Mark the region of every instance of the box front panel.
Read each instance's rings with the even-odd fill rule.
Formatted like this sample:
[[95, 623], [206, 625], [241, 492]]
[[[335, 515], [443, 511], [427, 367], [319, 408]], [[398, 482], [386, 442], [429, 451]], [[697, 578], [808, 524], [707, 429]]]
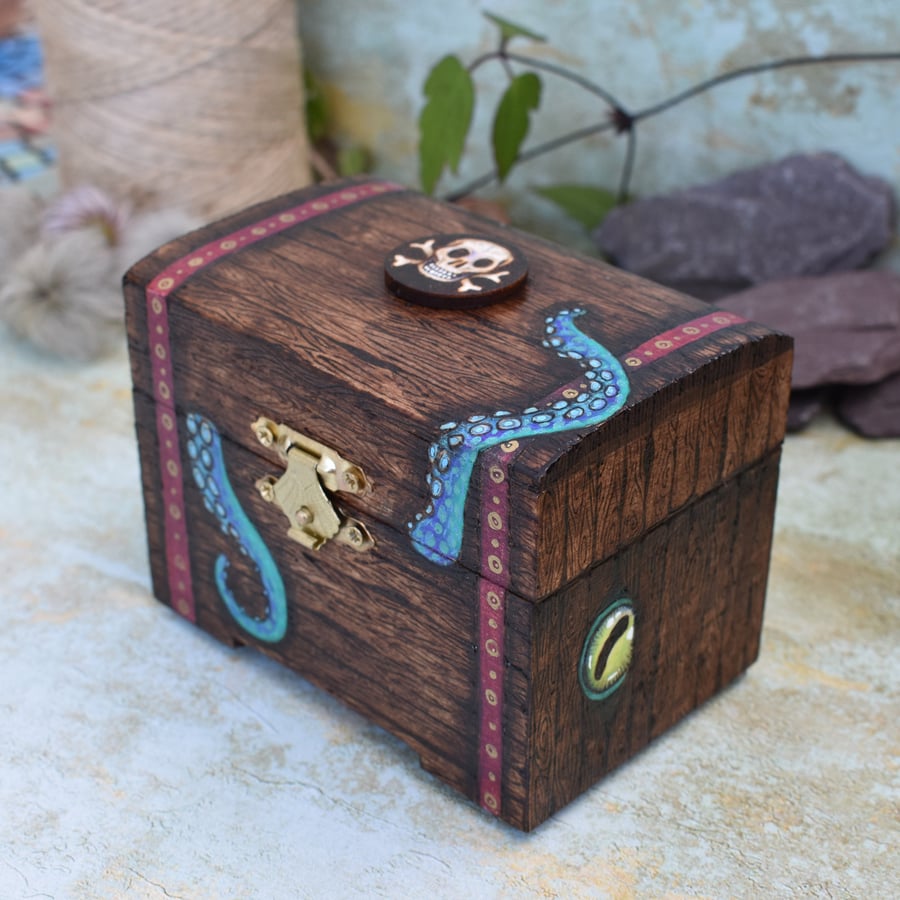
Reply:
[[[165, 519], [171, 514], [155, 476], [158, 447], [153, 407], [142, 394], [135, 395], [155, 595], [226, 644], [252, 646], [310, 679], [412, 746], [428, 768], [468, 796], [475, 798], [477, 679], [473, 647], [476, 636], [477, 577], [461, 568], [424, 566], [403, 537], [374, 520], [366, 522], [376, 545], [366, 553], [332, 542], [315, 552], [288, 538], [289, 521], [274, 505], [264, 502], [254, 484], [259, 478], [280, 473], [264, 459], [215, 434], [214, 409], [176, 417], [173, 433], [186, 469], [182, 505], [176, 514], [186, 533], [174, 550], [167, 546]], [[191, 608], [181, 605], [187, 595]]]

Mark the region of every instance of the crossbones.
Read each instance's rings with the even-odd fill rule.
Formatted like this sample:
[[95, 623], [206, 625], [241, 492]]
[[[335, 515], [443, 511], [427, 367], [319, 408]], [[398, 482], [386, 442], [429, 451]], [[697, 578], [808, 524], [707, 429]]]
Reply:
[[455, 239], [444, 245], [435, 248], [436, 239], [432, 238], [421, 242], [411, 242], [408, 246], [423, 252], [424, 258], [412, 259], [402, 254], [394, 254], [393, 266], [415, 265], [424, 277], [443, 283], [459, 282], [457, 293], [481, 291], [483, 287], [473, 282], [473, 278], [484, 278], [498, 285], [505, 276], [510, 274], [509, 270], [495, 271], [513, 261], [512, 255], [505, 247], [482, 238], [465, 237]]

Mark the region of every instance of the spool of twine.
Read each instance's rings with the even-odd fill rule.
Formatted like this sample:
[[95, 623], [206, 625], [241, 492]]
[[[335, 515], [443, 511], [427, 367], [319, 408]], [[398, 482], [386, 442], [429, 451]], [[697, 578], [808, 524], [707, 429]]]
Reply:
[[45, 54], [47, 85], [54, 104], [52, 133], [59, 152], [60, 179], [64, 189], [89, 182], [139, 205], [178, 206], [205, 218], [216, 217], [310, 182], [303, 108], [300, 50], [294, 0], [115, 0], [38, 0], [36, 12]]

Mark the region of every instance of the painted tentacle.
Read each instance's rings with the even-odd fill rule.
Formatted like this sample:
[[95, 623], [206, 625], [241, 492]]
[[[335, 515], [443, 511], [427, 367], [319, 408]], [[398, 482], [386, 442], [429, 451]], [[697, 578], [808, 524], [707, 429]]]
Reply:
[[547, 401], [540, 406], [531, 406], [518, 413], [499, 411], [491, 415], [471, 415], [463, 423], [450, 422], [441, 426], [442, 435], [429, 449], [430, 471], [426, 478], [431, 498], [427, 508], [408, 525], [415, 549], [431, 561], [445, 566], [458, 558], [461, 547], [464, 523], [464, 509], [471, 475], [479, 452], [505, 442], [593, 426], [609, 418], [623, 407], [629, 392], [628, 378], [621, 364], [606, 348], [579, 330], [573, 320], [584, 314], [584, 309], [562, 310], [546, 319], [544, 346], [555, 350], [560, 357], [575, 360], [585, 371], [586, 389], [573, 398]]
[[222, 531], [237, 542], [240, 552], [252, 561], [261, 580], [267, 604], [265, 617], [257, 618], [249, 614], [234, 596], [227, 582], [229, 561], [223, 553], [217, 557], [214, 570], [216, 584], [220, 595], [231, 615], [242, 628], [256, 639], [270, 643], [278, 642], [284, 637], [287, 627], [287, 605], [284, 584], [274, 559], [235, 495], [226, 471], [219, 433], [214, 424], [199, 414], [189, 413], [187, 417], [187, 450], [194, 479], [202, 494], [205, 508], [216, 518]]

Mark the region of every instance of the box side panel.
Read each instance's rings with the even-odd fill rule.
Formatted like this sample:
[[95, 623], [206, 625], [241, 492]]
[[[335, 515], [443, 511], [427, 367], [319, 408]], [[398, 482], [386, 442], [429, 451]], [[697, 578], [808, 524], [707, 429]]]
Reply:
[[[535, 544], [521, 546], [518, 567], [534, 573], [534, 584], [524, 585], [527, 596], [545, 596], [637, 539], [640, 535], [754, 463], [780, 445], [783, 438], [789, 393], [791, 357], [789, 339], [768, 333], [676, 383], [662, 388], [636, 407], [623, 413], [617, 432], [608, 427], [605, 441], [590, 449], [574, 448], [569, 457], [562, 457], [546, 479], [546, 491], [537, 495], [520, 493], [518, 516], [537, 519]], [[586, 445], [604, 436], [597, 434], [584, 439]]]
[[[535, 827], [739, 675], [757, 658], [769, 561], [780, 448], [646, 534], [642, 538], [536, 607], [533, 658], [532, 762], [529, 785], [528, 827]], [[586, 665], [585, 644], [594, 623], [612, 621], [606, 611], [623, 599], [633, 612], [633, 655], [623, 679], [604, 697], [591, 700], [580, 682], [579, 667]]]
[[[191, 615], [198, 626], [228, 644], [252, 646], [301, 674], [409, 744], [420, 755], [423, 765], [469, 797], [476, 797], [476, 671], [474, 663], [476, 576], [457, 566], [439, 569], [423, 566], [395, 532], [375, 521], [366, 522], [375, 540], [375, 548], [366, 554], [332, 543], [315, 553], [287, 538], [288, 520], [272, 505], [264, 502], [253, 485], [257, 478], [277, 471], [256, 455], [229, 441], [206, 445], [179, 414], [174, 434], [187, 470], [183, 495], [187, 561], [183, 574], [190, 580]], [[172, 604], [171, 577], [178, 578], [182, 571], [170, 565], [162, 497], [158, 477], [156, 410], [146, 395], [135, 392], [154, 585], [158, 599]], [[198, 466], [192, 460], [208, 448], [212, 460]]]
[[[225, 602], [219, 582], [221, 559], [228, 560], [225, 586], [235, 583], [234, 596], [242, 599], [249, 618], [267, 619], [266, 582], [241, 554], [211, 550], [211, 541], [229, 543], [193, 486], [185, 424], [187, 416], [201, 416], [217, 426], [226, 458], [243, 460], [256, 474], [280, 474], [284, 467], [275, 454], [255, 443], [249, 425], [261, 412], [298, 425], [363, 464], [380, 498], [410, 489], [409, 446], [404, 434], [411, 426], [385, 398], [374, 398], [367, 390], [366, 373], [372, 361], [334, 354], [334, 340], [319, 334], [310, 365], [299, 367], [286, 348], [284, 328], [272, 329], [254, 289], [234, 296], [208, 287], [199, 304], [164, 304], [136, 281], [126, 284], [133, 374], [155, 592], [159, 598], [226, 643], [251, 644], [305, 675], [408, 742], [420, 755], [424, 767], [474, 799], [479, 799], [479, 718], [485, 704], [475, 705], [479, 674], [478, 585], [485, 580], [457, 567], [438, 567], [413, 551], [407, 534], [399, 535], [359, 510], [381, 546], [399, 566], [395, 571], [349, 568], [319, 580], [300, 570], [286, 577], [277, 565], [288, 595], [292, 576], [315, 585], [326, 600], [337, 592], [364, 600], [345, 609], [328, 602], [334, 618], [331, 625], [321, 623], [305, 659], [247, 635]], [[406, 660], [402, 672], [390, 663], [410, 639], [401, 606], [383, 602], [386, 649], [379, 645], [362, 646], [367, 600], [394, 586], [401, 596], [437, 591], [445, 581], [454, 634], [466, 634], [453, 653], [436, 652], [429, 671], [424, 657], [419, 665]], [[503, 782], [510, 795], [500, 813], [513, 823], [523, 819], [526, 797], [529, 629], [507, 648], [499, 667], [506, 700], [502, 709]], [[368, 667], [361, 677], [344, 679], [329, 661], [339, 657], [338, 639], [330, 637], [327, 628], [350, 633], [346, 647]], [[246, 484], [236, 490], [242, 509], [273, 515], [284, 531], [287, 523]], [[228, 328], [202, 314], [203, 304], [227, 304], [241, 327]], [[442, 694], [443, 706], [417, 687], [419, 675], [440, 690], [444, 667], [449, 667], [449, 700]], [[348, 553], [347, 548], [326, 548], [318, 555], [288, 545], [301, 569], [325, 560], [328, 552]], [[184, 516], [170, 514], [169, 490], [184, 498]], [[303, 601], [288, 597], [288, 620], [305, 615]], [[445, 636], [421, 622], [417, 645], [425, 633], [439, 646]], [[260, 525], [266, 548], [278, 545]], [[177, 549], [186, 535], [189, 553], [181, 555]], [[420, 456], [425, 461], [427, 444], [423, 438]], [[265, 292], [265, 275], [260, 273], [260, 292]], [[477, 527], [470, 540], [478, 544]]]

